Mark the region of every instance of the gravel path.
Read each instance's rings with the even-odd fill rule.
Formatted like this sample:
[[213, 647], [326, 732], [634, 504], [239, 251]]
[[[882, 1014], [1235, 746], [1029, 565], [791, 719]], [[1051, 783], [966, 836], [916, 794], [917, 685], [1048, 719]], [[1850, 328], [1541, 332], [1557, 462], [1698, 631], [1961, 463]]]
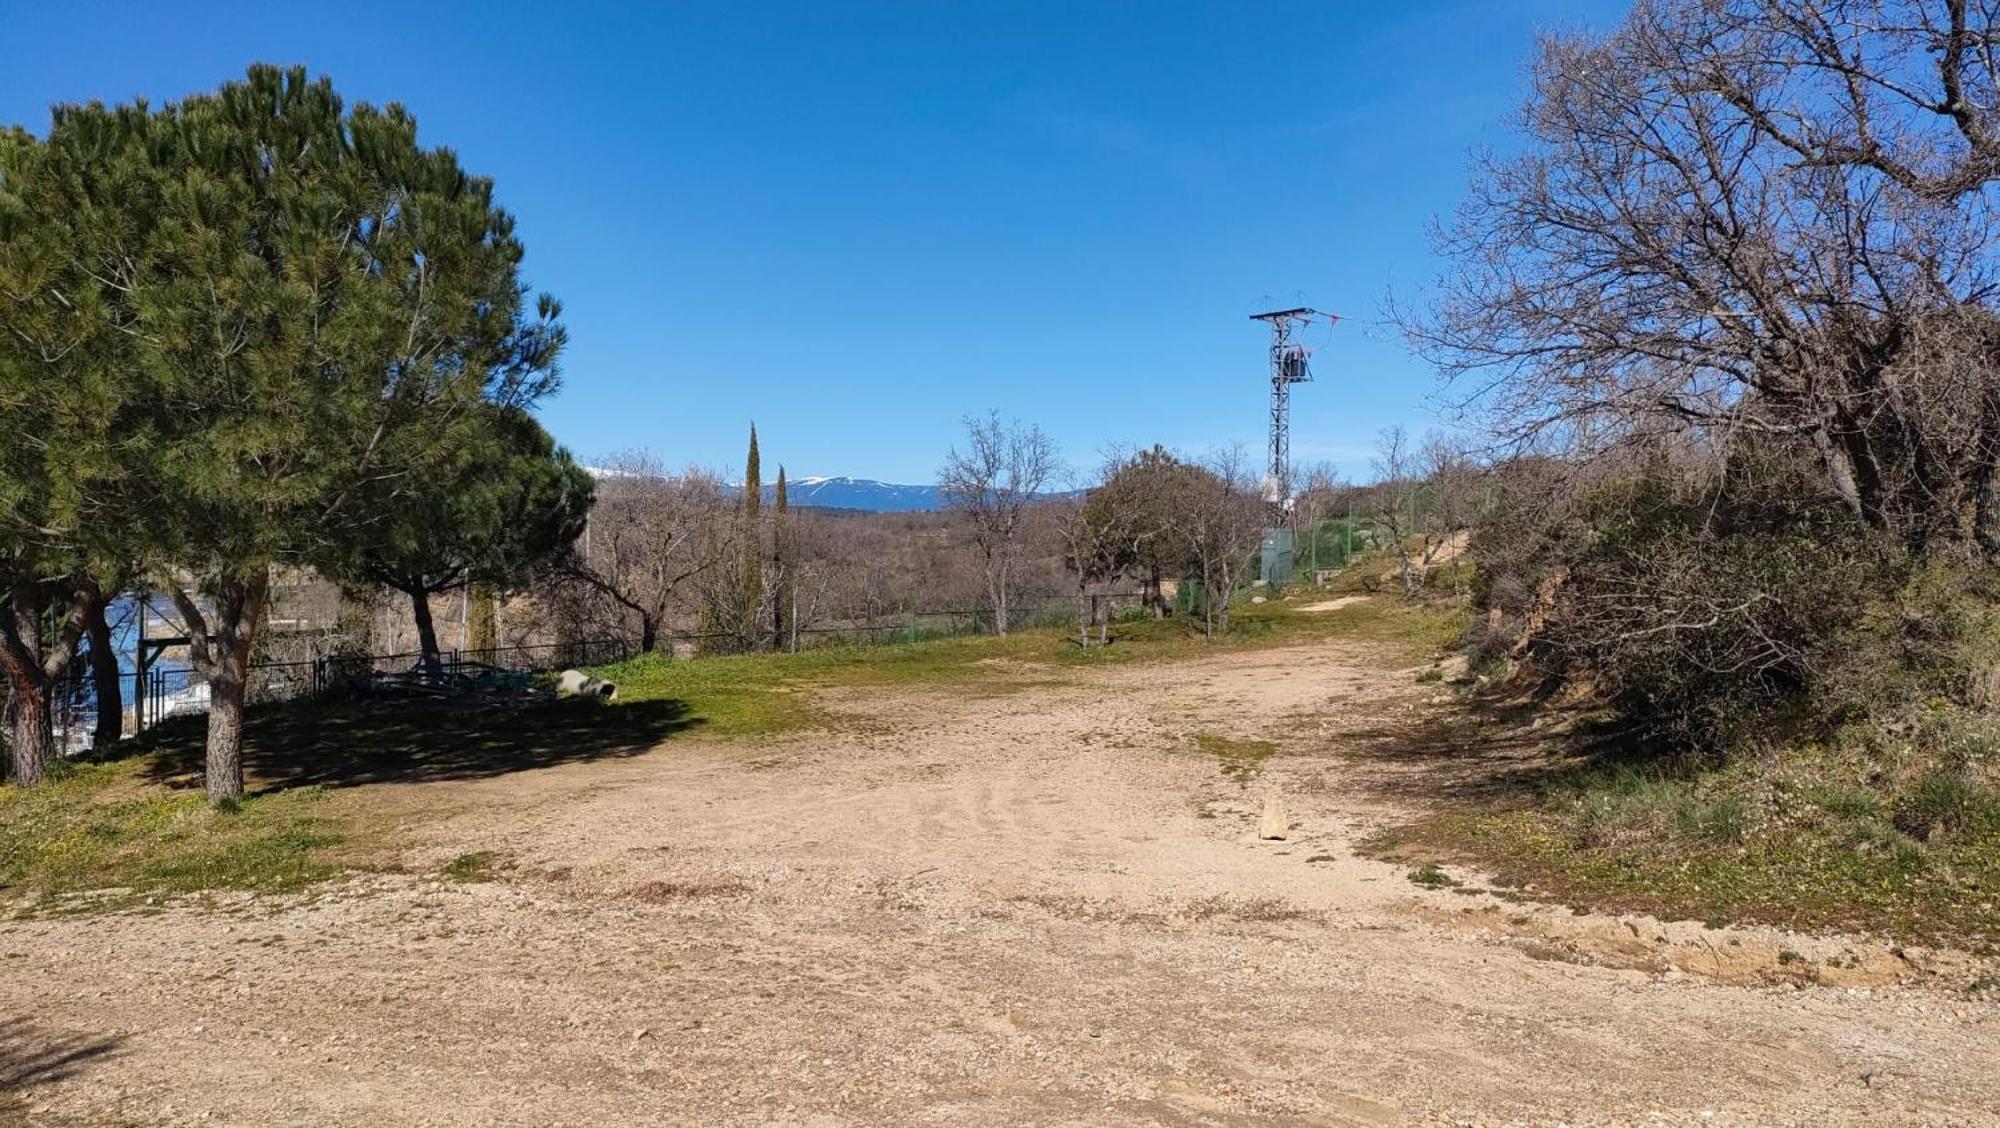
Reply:
[[[1993, 1123], [2000, 1106], [2000, 1009], [1949, 990], [1969, 961], [1857, 940], [1587, 916], [1410, 884], [1402, 868], [1355, 857], [1355, 840], [1409, 810], [1426, 767], [1370, 760], [1352, 733], [1395, 727], [1425, 708], [1410, 672], [1376, 669], [1362, 652], [1324, 645], [1095, 673], [1075, 684], [996, 694], [936, 689], [830, 702], [857, 715], [837, 732], [758, 743], [677, 738], [649, 755], [467, 782], [372, 785], [341, 797], [389, 817], [426, 812], [402, 861], [416, 875], [469, 851], [494, 851], [508, 864], [492, 882], [371, 874], [310, 897], [164, 906], [158, 913], [46, 918], [0, 925], [0, 1074], [29, 1123], [244, 1124], [1222, 1125], [1452, 1123]], [[1279, 744], [1247, 780], [1195, 747], [1194, 733]], [[1282, 789], [1294, 826], [1282, 843], [1254, 837], [1264, 795]]]

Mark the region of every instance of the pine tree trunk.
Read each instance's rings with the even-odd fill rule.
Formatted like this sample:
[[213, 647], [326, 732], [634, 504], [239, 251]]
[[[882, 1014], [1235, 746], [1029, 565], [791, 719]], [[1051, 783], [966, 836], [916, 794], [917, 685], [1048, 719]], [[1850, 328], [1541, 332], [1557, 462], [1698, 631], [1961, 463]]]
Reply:
[[247, 692], [247, 661], [226, 655], [217, 661], [208, 676], [210, 698], [206, 732], [205, 763], [206, 794], [211, 803], [221, 804], [239, 799], [243, 793], [242, 749]]
[[269, 567], [257, 567], [244, 574], [227, 577], [218, 583], [212, 620], [202, 612], [197, 601], [177, 586], [169, 589], [187, 625], [194, 664], [209, 688], [204, 787], [211, 802], [219, 805], [236, 801], [244, 792], [242, 747], [243, 743], [249, 661], [269, 586]]
[[434, 679], [442, 677], [442, 660], [429, 601], [429, 592], [415, 591], [407, 593], [411, 596], [413, 613], [418, 633], [422, 667], [427, 677]]
[[86, 608], [85, 628], [93, 674], [96, 715], [93, 743], [97, 748], [108, 748], [123, 737], [123, 710], [122, 679], [106, 614], [107, 599], [101, 592], [93, 591]]
[[3, 613], [7, 616], [0, 640], [0, 666], [4, 666], [9, 690], [8, 709], [12, 779], [23, 786], [39, 783], [55, 756], [50, 699], [51, 681], [42, 662], [43, 615], [46, 609], [45, 591], [36, 584], [15, 585]]
[[10, 705], [11, 772], [16, 785], [31, 786], [40, 782], [56, 757], [49, 697], [46, 684], [36, 687], [33, 692], [23, 693], [16, 683]]

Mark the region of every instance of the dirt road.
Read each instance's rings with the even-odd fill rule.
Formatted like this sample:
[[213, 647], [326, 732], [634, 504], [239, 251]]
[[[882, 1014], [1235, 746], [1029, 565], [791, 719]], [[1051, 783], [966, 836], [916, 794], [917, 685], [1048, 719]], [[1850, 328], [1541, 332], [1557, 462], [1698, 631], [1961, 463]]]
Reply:
[[[374, 785], [343, 800], [433, 814], [404, 863], [425, 874], [468, 852], [490, 851], [504, 863], [487, 882], [372, 874], [313, 897], [18, 922], [0, 927], [0, 1067], [34, 1123], [1231, 1125], [1425, 1123], [1990, 1123], [2000, 1116], [2000, 1009], [1922, 981], [1926, 956], [1862, 942], [1590, 917], [1411, 884], [1404, 868], [1355, 857], [1353, 843], [1418, 800], [1432, 766], [1370, 758], [1364, 737], [1422, 708], [1411, 672], [1375, 669], [1362, 653], [1322, 646], [1097, 672], [1077, 683], [986, 695], [960, 688], [831, 701], [857, 718], [838, 732], [754, 743], [677, 738], [651, 754], [468, 782]], [[1254, 837], [1264, 795], [1283, 790], [1294, 827], [1282, 843]], [[1277, 741], [1270, 758], [1212, 739]]]

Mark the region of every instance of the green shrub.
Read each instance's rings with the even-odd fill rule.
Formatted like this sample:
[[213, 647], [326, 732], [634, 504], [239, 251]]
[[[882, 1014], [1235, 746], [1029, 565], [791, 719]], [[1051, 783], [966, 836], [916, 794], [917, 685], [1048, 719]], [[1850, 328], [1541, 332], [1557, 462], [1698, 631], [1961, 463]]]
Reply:
[[1828, 785], [1811, 788], [1806, 797], [1815, 807], [1837, 818], [1849, 820], [1864, 820], [1879, 819], [1884, 812], [1885, 802], [1880, 794], [1862, 787], [1845, 785]]
[[1989, 787], [1962, 767], [1938, 767], [1925, 772], [1896, 798], [1891, 819], [1898, 830], [1921, 841], [1960, 836], [1973, 831], [1990, 831], [2000, 827], [2000, 802]]
[[1741, 843], [1747, 836], [1753, 823], [1751, 806], [1737, 795], [1706, 796], [1699, 792], [1695, 783], [1633, 768], [1622, 768], [1592, 775], [1579, 782], [1563, 804], [1567, 822], [1579, 847], [1604, 848], [1644, 843], [1665, 851], [1680, 846]]
[[1414, 884], [1427, 889], [1443, 889], [1456, 886], [1460, 884], [1435, 863], [1425, 863], [1409, 871], [1408, 879]]

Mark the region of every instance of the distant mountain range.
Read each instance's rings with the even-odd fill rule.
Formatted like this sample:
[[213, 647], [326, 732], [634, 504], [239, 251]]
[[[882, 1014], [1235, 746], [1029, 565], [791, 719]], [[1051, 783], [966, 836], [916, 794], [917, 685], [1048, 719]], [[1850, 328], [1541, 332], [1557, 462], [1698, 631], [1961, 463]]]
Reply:
[[[788, 480], [788, 501], [791, 505], [884, 512], [933, 511], [941, 508], [940, 492], [935, 485], [906, 485], [842, 476], [832, 477], [804, 477]], [[768, 484], [765, 488], [767, 501], [775, 489]]]
[[[944, 508], [937, 485], [900, 484], [843, 476], [807, 476], [788, 480], [788, 503], [797, 506], [875, 512], [932, 512]], [[619, 477], [619, 471], [587, 466], [586, 471], [598, 478]], [[764, 497], [768, 504], [776, 493], [774, 483], [764, 485]], [[1054, 491], [1036, 495], [1044, 499], [1068, 497], [1069, 493]], [[739, 483], [724, 486], [726, 493], [734, 494], [741, 488]]]

